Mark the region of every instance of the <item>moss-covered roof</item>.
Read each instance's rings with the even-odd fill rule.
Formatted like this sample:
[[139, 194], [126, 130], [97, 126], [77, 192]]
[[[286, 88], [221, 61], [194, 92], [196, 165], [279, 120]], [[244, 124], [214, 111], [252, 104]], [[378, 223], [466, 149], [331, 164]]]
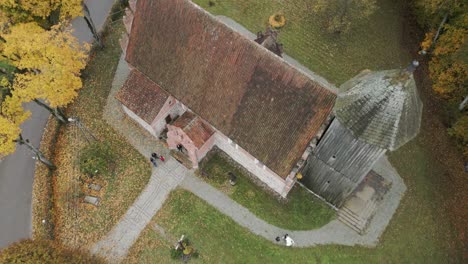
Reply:
[[404, 70], [386, 70], [388, 71], [371, 72], [369, 71], [363, 72], [341, 86], [342, 94], [339, 94], [334, 110], [335, 115], [338, 120], [353, 133], [354, 136], [369, 143], [385, 149], [394, 150], [398, 148], [413, 138], [419, 133], [422, 111], [422, 103], [418, 95], [416, 84], [412, 74]]

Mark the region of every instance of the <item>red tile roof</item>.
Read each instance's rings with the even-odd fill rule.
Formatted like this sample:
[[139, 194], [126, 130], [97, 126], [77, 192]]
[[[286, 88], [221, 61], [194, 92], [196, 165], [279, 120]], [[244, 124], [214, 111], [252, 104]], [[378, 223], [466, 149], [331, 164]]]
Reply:
[[336, 95], [300, 72], [269, 51], [254, 42], [243, 37], [188, 0], [139, 0], [127, 51], [127, 61], [196, 113], [282, 177], [286, 177], [303, 153], [308, 143], [332, 110]]
[[116, 94], [116, 98], [123, 104], [133, 112], [149, 124], [153, 121], [170, 95], [159, 87], [156, 83], [147, 78], [137, 70], [132, 70], [129, 76], [120, 91]]
[[176, 120], [172, 125], [181, 128], [193, 142], [197, 148], [201, 148], [203, 145], [215, 132], [210, 125], [205, 123], [201, 118], [189, 111], [186, 111], [183, 115]]

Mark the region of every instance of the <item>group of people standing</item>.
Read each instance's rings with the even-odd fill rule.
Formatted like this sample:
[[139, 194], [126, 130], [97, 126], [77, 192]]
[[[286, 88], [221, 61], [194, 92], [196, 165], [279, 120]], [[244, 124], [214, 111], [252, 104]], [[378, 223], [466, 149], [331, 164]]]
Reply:
[[[157, 161], [158, 159], [163, 162], [165, 161], [165, 157], [161, 155], [156, 154], [158, 153], [153, 152], [152, 154], [151, 152], [150, 162], [154, 165], [152, 166], [157, 167]], [[177, 150], [180, 152], [183, 152], [183, 146], [180, 144], [178, 144], [177, 146]]]

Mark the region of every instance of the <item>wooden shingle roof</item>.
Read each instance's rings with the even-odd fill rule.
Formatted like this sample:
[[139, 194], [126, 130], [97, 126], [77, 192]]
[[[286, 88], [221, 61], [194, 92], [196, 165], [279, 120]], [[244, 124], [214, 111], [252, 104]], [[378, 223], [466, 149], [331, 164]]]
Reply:
[[336, 94], [322, 86], [259, 45], [235, 32], [189, 0], [139, 0], [137, 6], [126, 57], [127, 61], [166, 91], [187, 106], [194, 112], [243, 148], [282, 177], [286, 177], [301, 156], [310, 141], [331, 111], [335, 100]]

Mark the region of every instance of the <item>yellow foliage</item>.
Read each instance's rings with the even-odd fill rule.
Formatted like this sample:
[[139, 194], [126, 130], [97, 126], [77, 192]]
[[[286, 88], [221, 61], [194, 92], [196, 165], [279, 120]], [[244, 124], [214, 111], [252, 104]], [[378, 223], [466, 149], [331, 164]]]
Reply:
[[284, 15], [279, 14], [275, 14], [269, 17], [269, 24], [274, 28], [280, 28], [284, 26], [286, 22]]
[[[466, 96], [467, 92], [468, 74], [468, 66], [466, 60], [466, 54], [467, 44], [465, 40], [468, 33], [468, 15], [463, 14], [449, 20], [450, 24], [445, 24], [444, 29], [435, 45], [429, 65], [430, 72], [430, 76], [433, 82], [433, 90], [440, 96], [445, 99], [452, 100], [458, 100], [458, 98]], [[425, 43], [428, 37], [426, 34]]]
[[62, 0], [60, 14], [60, 18], [62, 21], [67, 19], [71, 19], [83, 15], [82, 7], [81, 4], [83, 0]]
[[[2, 32], [7, 28], [8, 28], [10, 22], [8, 18], [5, 13], [0, 10], [0, 32]], [[0, 0], [1, 1], [3, 0]]]
[[465, 42], [465, 38], [468, 34], [468, 30], [464, 28], [455, 27], [450, 25], [445, 25], [445, 32], [440, 37], [436, 46], [434, 50], [434, 55], [438, 56], [439, 55], [443, 55], [453, 53], [459, 50], [464, 43]]
[[77, 91], [83, 86], [80, 77], [80, 71], [85, 67], [88, 47], [81, 47], [75, 37], [72, 36], [70, 31], [61, 29], [61, 25], [54, 26], [47, 31], [40, 27], [35, 23], [24, 23], [11, 27], [10, 33], [1, 35], [5, 40], [2, 53], [12, 64], [20, 70], [20, 73], [16, 73], [13, 83], [13, 95], [19, 98], [26, 102], [36, 99], [44, 99], [52, 108], [65, 106], [73, 100], [77, 95]]
[[[0, 0], [0, 7], [10, 11], [8, 15], [14, 17], [18, 16], [21, 13], [26, 13], [34, 17], [38, 17], [44, 19], [50, 16], [51, 12], [56, 10], [60, 10], [60, 20], [67, 20], [82, 15], [82, 5], [81, 7], [82, 0], [24, 0], [20, 1], [10, 0]], [[25, 20], [30, 21], [33, 19], [31, 18]]]
[[1, 77], [0, 80], [0, 87], [7, 87], [7, 89], [10, 85], [10, 84], [7, 78], [5, 77]]
[[3, 102], [1, 106], [0, 121], [0, 157], [13, 153], [15, 151], [16, 143], [13, 141], [19, 138], [18, 137], [21, 131], [20, 124], [30, 116], [30, 112], [24, 112], [23, 108], [21, 104], [23, 102], [16, 97], [7, 96]]
[[19, 126], [13, 122], [4, 117], [0, 115], [0, 157], [2, 157], [12, 153], [15, 151], [16, 143], [13, 141], [17, 139], [21, 130]]
[[26, 120], [31, 114], [29, 111], [25, 112], [23, 107], [22, 106], [22, 102], [21, 98], [18, 97], [13, 95], [14, 96], [7, 96], [3, 102], [2, 103], [2, 108], [1, 115], [10, 120], [14, 123], [16, 124], [20, 124]]
[[422, 43], [421, 44], [421, 49], [425, 51], [429, 50], [432, 45], [434, 36], [436, 34], [433, 32], [429, 32], [425, 34], [425, 37]]
[[[447, 98], [454, 93], [462, 89], [468, 78], [468, 66], [460, 61], [453, 62], [448, 68], [436, 68], [441, 64], [437, 64], [438, 60], [434, 60], [430, 65], [431, 73], [431, 77], [434, 81], [433, 86], [434, 91], [443, 97]], [[441, 69], [440, 71], [436, 71], [436, 69]], [[433, 65], [434, 62], [437, 65]]]

